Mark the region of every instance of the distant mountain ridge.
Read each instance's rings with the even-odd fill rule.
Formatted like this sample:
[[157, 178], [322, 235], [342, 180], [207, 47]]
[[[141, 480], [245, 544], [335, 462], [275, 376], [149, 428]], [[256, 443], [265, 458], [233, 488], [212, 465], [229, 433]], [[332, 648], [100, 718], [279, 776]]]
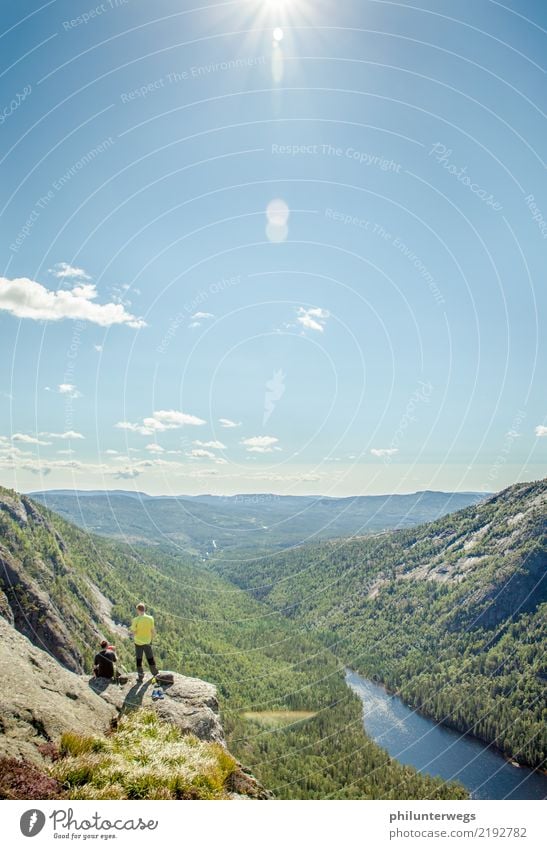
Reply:
[[[216, 684], [221, 707], [223, 727], [231, 752], [251, 767], [260, 782], [282, 798], [352, 798], [443, 799], [466, 798], [466, 791], [459, 785], [417, 773], [413, 768], [395, 762], [363, 733], [360, 700], [346, 688], [342, 665], [329, 649], [218, 576], [195, 559], [155, 548], [138, 548], [86, 533], [28, 497], [0, 487], [0, 758], [26, 755], [64, 730], [82, 732], [88, 741], [74, 740], [66, 745], [102, 747], [102, 742], [88, 737], [99, 711], [104, 714], [104, 700], [79, 679], [83, 671], [89, 673], [101, 638], [116, 644], [118, 657], [132, 671], [136, 659], [126, 630], [134, 615], [135, 603], [143, 598], [154, 616], [158, 633], [154, 654], [161, 668]], [[120, 787], [105, 790], [99, 776], [94, 786], [75, 787], [81, 798], [125, 798]], [[63, 782], [84, 768], [86, 749], [81, 756], [59, 761]], [[4, 775], [8, 767], [16, 777], [30, 779], [21, 766], [0, 760], [0, 799], [5, 788]], [[226, 790], [244, 795], [255, 792], [241, 773], [235, 784]], [[179, 706], [190, 721], [199, 720], [195, 705], [185, 696]], [[136, 688], [133, 677], [128, 688], [116, 693], [132, 705]], [[129, 781], [139, 765], [138, 761], [122, 765]], [[101, 768], [107, 770], [112, 751], [108, 741]], [[173, 705], [173, 697], [155, 707], [158, 714]], [[208, 792], [208, 779], [194, 790]], [[138, 773], [136, 792], [143, 793]], [[159, 753], [151, 750], [152, 766]], [[277, 727], [268, 727], [272, 715]], [[329, 763], [328, 771], [317, 766]]]
[[187, 496], [151, 496], [123, 491], [85, 492], [63, 490], [34, 493], [32, 497], [70, 521], [91, 532], [136, 544], [170, 546], [206, 558], [225, 550], [268, 550], [298, 545], [315, 540], [364, 535], [388, 529], [412, 526], [437, 519], [483, 499], [484, 493], [450, 493], [427, 491], [401, 495], [372, 495], [335, 498], [320, 496], [285, 496], [261, 493], [226, 496], [211, 495]]
[[319, 634], [343, 659], [346, 664], [400, 693], [406, 702], [439, 721], [493, 743], [506, 754], [535, 767], [546, 766], [545, 711], [547, 689], [547, 479], [515, 485], [475, 505], [423, 525], [366, 538], [322, 542], [257, 558], [215, 564], [219, 573], [301, 626]]

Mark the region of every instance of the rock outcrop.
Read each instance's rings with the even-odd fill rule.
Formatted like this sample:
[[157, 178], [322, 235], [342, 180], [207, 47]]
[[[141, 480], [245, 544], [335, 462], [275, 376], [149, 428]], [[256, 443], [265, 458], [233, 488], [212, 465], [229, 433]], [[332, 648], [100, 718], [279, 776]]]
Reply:
[[153, 686], [150, 678], [143, 683], [138, 683], [135, 676], [131, 676], [127, 684], [121, 685], [105, 679], [90, 679], [89, 686], [101, 699], [120, 713], [141, 707], [154, 709], [160, 718], [169, 722], [185, 732], [191, 733], [203, 740], [225, 744], [223, 729], [220, 720], [216, 688], [211, 684], [198, 679], [187, 677], [174, 673], [174, 684], [164, 685], [165, 699], [152, 701]]
[[71, 731], [77, 733], [105, 733], [117, 716], [116, 709], [90, 689], [87, 680], [65, 669], [53, 658], [33, 645], [6, 621], [0, 618], [0, 713], [0, 756], [22, 758], [36, 762], [42, 760], [38, 746], [51, 742], [56, 743], [64, 731]]

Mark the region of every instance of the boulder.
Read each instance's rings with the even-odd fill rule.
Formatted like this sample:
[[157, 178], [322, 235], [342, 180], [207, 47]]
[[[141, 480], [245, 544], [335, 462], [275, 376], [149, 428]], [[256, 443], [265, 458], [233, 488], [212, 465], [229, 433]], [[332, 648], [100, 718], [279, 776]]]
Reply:
[[100, 698], [113, 707], [120, 713], [142, 707], [154, 709], [160, 718], [174, 725], [185, 732], [191, 733], [204, 741], [217, 742], [225, 745], [224, 734], [219, 715], [219, 708], [216, 688], [211, 684], [201, 680], [173, 673], [173, 683], [163, 685], [164, 699], [155, 701], [151, 698], [154, 687], [151, 676], [142, 683], [138, 682], [135, 675], [131, 675], [127, 683], [122, 685], [106, 679], [87, 679], [90, 687]]

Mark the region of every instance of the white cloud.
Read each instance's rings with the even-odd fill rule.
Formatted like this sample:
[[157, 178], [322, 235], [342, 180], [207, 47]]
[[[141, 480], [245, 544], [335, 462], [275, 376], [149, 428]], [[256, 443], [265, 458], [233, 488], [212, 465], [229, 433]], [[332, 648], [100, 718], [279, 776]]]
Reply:
[[105, 452], [106, 455], [109, 455], [114, 456], [119, 454], [120, 453], [116, 450], [112, 449], [107, 449]]
[[58, 385], [57, 390], [60, 394], [66, 395], [72, 398], [77, 398], [81, 397], [81, 392], [77, 389], [75, 385], [67, 383], [63, 383]]
[[121, 421], [116, 423], [115, 427], [119, 429], [125, 430], [137, 433], [141, 435], [150, 436], [155, 432], [151, 429], [137, 423], [133, 423], [128, 421]]
[[241, 426], [241, 422], [237, 423], [229, 419], [224, 418], [220, 418], [219, 421], [221, 427], [229, 429], [230, 428], [236, 428]]
[[536, 436], [541, 437], [546, 437], [547, 435], [547, 427], [542, 425], [538, 425], [537, 427], [536, 425], [535, 432]]
[[98, 294], [95, 285], [90, 283], [83, 283], [76, 285], [71, 289], [50, 290], [36, 281], [25, 278], [8, 279], [0, 276], [0, 311], [4, 310], [18, 318], [49, 321], [56, 321], [64, 319], [78, 319], [88, 321], [104, 327], [121, 324], [134, 328], [140, 328], [146, 326], [144, 321], [127, 312], [123, 305], [114, 303], [98, 304], [94, 302]]
[[253, 453], [270, 453], [276, 450], [282, 450], [276, 445], [279, 441], [278, 438], [269, 436], [258, 436], [241, 440], [241, 444], [245, 447], [248, 452]]
[[212, 449], [217, 450], [222, 450], [227, 448], [222, 442], [214, 440], [206, 442], [203, 442], [199, 440], [194, 440], [193, 444], [199, 447]]
[[297, 320], [304, 328], [320, 332], [323, 332], [326, 321], [330, 315], [328, 311], [321, 308], [310, 308], [308, 309], [301, 307], [298, 310]]
[[188, 326], [190, 328], [196, 328], [201, 326], [201, 323], [197, 321], [193, 321], [195, 322], [191, 322]]
[[197, 321], [209, 319], [213, 319], [215, 315], [207, 312], [198, 312], [191, 316], [192, 321]]
[[20, 433], [16, 433], [11, 436], [13, 442], [21, 442], [26, 444], [30, 444], [44, 446], [51, 445], [51, 442], [41, 440], [36, 437], [26, 434]]
[[103, 345], [96, 344], [95, 346], [94, 344], [94, 350], [97, 352], [102, 352], [103, 350]]
[[161, 432], [180, 428], [184, 426], [200, 426], [206, 424], [205, 420], [183, 412], [174, 410], [161, 410], [153, 413], [152, 416], [144, 418], [142, 423], [134, 423], [126, 421], [121, 421], [116, 424], [117, 428], [126, 430], [147, 436], [152, 436], [157, 432]]
[[76, 452], [72, 449], [66, 449], [64, 450], [58, 450], [56, 454], [61, 455], [69, 456], [74, 455]]
[[160, 445], [156, 443], [151, 443], [147, 445], [146, 444], [146, 449], [150, 452], [155, 454], [159, 454], [164, 453], [165, 449]]
[[369, 450], [373, 456], [380, 457], [392, 456], [398, 453], [399, 449], [395, 448], [374, 448]]
[[68, 439], [66, 440], [84, 439], [85, 437], [81, 433], [70, 430], [62, 433], [58, 433], [42, 432], [38, 435], [49, 438], [56, 439]]
[[59, 279], [75, 279], [75, 278], [87, 280], [91, 279], [89, 275], [81, 268], [75, 267], [65, 262], [61, 262], [56, 264], [53, 268], [49, 269], [49, 273]]
[[215, 454], [210, 451], [201, 448], [197, 448], [185, 453], [187, 456], [193, 459], [216, 459]]

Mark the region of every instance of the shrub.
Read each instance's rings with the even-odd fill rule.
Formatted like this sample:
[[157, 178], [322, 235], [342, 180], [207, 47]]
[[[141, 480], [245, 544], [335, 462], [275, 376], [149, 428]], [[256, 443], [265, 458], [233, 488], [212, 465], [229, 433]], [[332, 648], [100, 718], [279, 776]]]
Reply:
[[62, 787], [59, 781], [44, 772], [38, 767], [26, 761], [13, 758], [0, 758], [0, 799], [10, 800], [21, 799], [43, 800], [64, 798]]

